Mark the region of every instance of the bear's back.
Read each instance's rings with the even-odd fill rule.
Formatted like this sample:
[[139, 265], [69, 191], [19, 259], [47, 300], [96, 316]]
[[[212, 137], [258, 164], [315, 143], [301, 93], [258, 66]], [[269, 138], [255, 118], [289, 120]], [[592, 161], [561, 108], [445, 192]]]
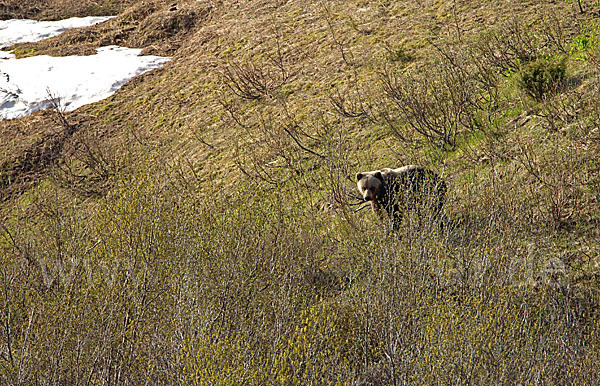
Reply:
[[386, 172], [389, 195], [396, 195], [400, 193], [419, 194], [428, 194], [435, 193], [444, 195], [446, 188], [444, 181], [435, 173], [429, 169], [421, 166], [413, 165], [407, 165], [396, 169], [387, 169]]
[[390, 169], [391, 173], [397, 175], [399, 175], [407, 173], [411, 171], [418, 170], [426, 170], [426, 168], [416, 165], [408, 165], [395, 169]]

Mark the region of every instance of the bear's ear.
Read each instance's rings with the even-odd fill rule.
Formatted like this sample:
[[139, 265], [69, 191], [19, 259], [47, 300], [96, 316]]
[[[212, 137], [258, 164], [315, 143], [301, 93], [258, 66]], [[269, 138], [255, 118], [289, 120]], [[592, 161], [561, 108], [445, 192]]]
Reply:
[[359, 173], [356, 174], [356, 180], [357, 182], [361, 180], [363, 178], [363, 174], [359, 172]]
[[374, 177], [382, 181], [383, 181], [383, 177], [381, 172], [379, 171], [377, 171], [374, 175]]

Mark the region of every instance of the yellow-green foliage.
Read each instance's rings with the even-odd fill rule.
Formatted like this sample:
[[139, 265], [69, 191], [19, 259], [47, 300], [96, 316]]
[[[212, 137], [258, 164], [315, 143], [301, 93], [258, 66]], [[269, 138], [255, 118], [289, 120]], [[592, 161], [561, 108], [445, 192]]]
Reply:
[[271, 372], [273, 384], [303, 385], [315, 382], [324, 385], [348, 385], [347, 375], [350, 370], [349, 354], [348, 350], [352, 344], [349, 340], [351, 331], [339, 323], [335, 308], [330, 308], [323, 304], [302, 310], [297, 324], [291, 336], [281, 342], [277, 348], [278, 353], [274, 359]]
[[183, 365], [183, 376], [187, 384], [198, 385], [214, 384], [219, 385], [260, 384], [260, 380], [264, 379], [259, 362], [248, 354], [252, 351], [260, 352], [253, 348], [249, 340], [242, 336], [235, 336], [231, 338], [215, 334], [211, 335], [204, 329], [192, 340], [184, 341], [178, 361]]
[[229, 336], [218, 331], [209, 332], [205, 329], [192, 339], [184, 341], [178, 361], [183, 365], [183, 376], [186, 383], [197, 385], [213, 384], [224, 385], [252, 384], [303, 385], [315, 382], [324, 385], [347, 385], [348, 381], [345, 375], [349, 370], [349, 360], [342, 357], [348, 354], [349, 343], [347, 333], [340, 333], [341, 326], [337, 325], [335, 309], [328, 310], [324, 304], [314, 306], [301, 311], [291, 336], [282, 336], [269, 343], [271, 352], [265, 352], [265, 347], [253, 344], [253, 339], [243, 335]]
[[[564, 86], [536, 101], [519, 94], [512, 73], [535, 58], [567, 55], [573, 36], [582, 36], [564, 3], [522, 3], [514, 21], [501, 17], [493, 28], [482, 23], [515, 8], [515, 2], [441, 2], [343, 1], [323, 3], [242, 1], [237, 8], [215, 5], [214, 13], [195, 30], [169, 65], [126, 86], [111, 99], [75, 112], [78, 131], [59, 159], [46, 166], [43, 182], [27, 188], [29, 162], [39, 162], [28, 147], [20, 153], [28, 162], [7, 160], [3, 170], [23, 179], [27, 194], [5, 196], [0, 231], [0, 380], [7, 384], [375, 385], [436, 384], [597, 384], [600, 379], [600, 294], [598, 285], [600, 176], [598, 160], [599, 92], [595, 47], [586, 48], [586, 61], [565, 58]], [[413, 163], [426, 165], [443, 177], [449, 188], [440, 222], [414, 209], [393, 232], [368, 209], [356, 212], [354, 172]], [[22, 124], [6, 123], [17, 136], [42, 123], [43, 113]], [[533, 4], [568, 19], [546, 18]]]
[[[311, 213], [306, 202], [294, 198], [287, 186], [270, 195], [256, 196], [253, 186], [241, 187], [237, 195], [200, 201], [193, 179], [164, 171], [155, 176], [143, 171], [120, 183], [85, 215], [57, 201], [44, 203], [49, 209], [37, 224], [24, 230], [12, 227], [2, 246], [2, 321], [7, 360], [0, 370], [4, 379], [29, 383], [41, 378], [60, 383], [119, 383], [126, 379], [139, 383], [232, 384], [348, 384], [357, 381], [380, 383], [455, 383], [468, 378], [478, 384], [574, 381], [598, 376], [594, 364], [598, 357], [597, 291], [565, 286], [569, 279], [565, 272], [546, 271], [543, 242], [531, 249], [505, 208], [487, 208], [487, 217], [470, 216], [460, 219], [448, 211], [445, 229], [412, 214], [397, 235], [383, 236], [376, 223], [362, 222], [347, 227], [334, 217]], [[282, 196], [295, 203], [288, 208], [281, 205]]]

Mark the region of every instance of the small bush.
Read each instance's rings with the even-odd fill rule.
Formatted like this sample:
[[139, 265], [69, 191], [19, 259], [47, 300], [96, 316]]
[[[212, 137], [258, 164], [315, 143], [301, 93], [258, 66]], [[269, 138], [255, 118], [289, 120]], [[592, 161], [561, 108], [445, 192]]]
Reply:
[[564, 57], [559, 60], [542, 58], [534, 61], [524, 66], [521, 71], [520, 86], [527, 94], [536, 99], [541, 100], [549, 93], [555, 92], [565, 77], [566, 73], [566, 65]]
[[581, 60], [585, 60], [584, 53], [589, 50], [595, 47], [597, 42], [594, 37], [589, 34], [584, 34], [577, 36], [573, 41], [569, 53], [576, 56]]

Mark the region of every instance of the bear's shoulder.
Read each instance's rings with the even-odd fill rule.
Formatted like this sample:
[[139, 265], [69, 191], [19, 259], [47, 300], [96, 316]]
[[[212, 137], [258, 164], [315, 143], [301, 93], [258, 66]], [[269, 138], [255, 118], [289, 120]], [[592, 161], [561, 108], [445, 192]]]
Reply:
[[394, 173], [394, 169], [388, 168], [383, 168], [379, 170], [383, 175], [393, 175]]
[[414, 165], [410, 164], [412, 165], [408, 165], [395, 169], [390, 169], [393, 174], [397, 176], [398, 175], [404, 174], [408, 172], [420, 169], [423, 169], [423, 167], [416, 165]]

